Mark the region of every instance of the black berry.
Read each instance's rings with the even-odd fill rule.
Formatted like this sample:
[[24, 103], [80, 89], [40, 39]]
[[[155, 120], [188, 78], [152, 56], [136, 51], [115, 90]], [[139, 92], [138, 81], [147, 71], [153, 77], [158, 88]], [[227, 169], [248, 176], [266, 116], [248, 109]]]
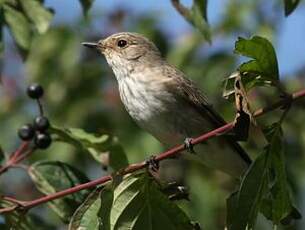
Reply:
[[44, 131], [48, 129], [50, 125], [48, 118], [44, 116], [39, 116], [35, 118], [34, 122], [34, 126], [36, 130], [40, 131]]
[[28, 96], [33, 99], [38, 99], [42, 97], [44, 92], [44, 91], [41, 85], [34, 83], [36, 84], [32, 84], [28, 86], [27, 91]]
[[52, 141], [51, 136], [47, 133], [38, 133], [35, 135], [34, 142], [36, 146], [37, 147], [41, 149], [45, 149], [49, 147], [50, 146]]
[[21, 140], [26, 141], [27, 141], [31, 140], [34, 136], [35, 132], [34, 127], [30, 124], [25, 124], [27, 125], [23, 125], [18, 131], [18, 136], [19, 136]]

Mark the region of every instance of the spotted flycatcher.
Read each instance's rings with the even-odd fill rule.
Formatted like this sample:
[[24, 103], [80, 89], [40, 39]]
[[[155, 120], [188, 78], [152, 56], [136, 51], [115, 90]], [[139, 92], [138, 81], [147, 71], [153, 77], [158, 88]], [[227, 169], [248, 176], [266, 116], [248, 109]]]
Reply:
[[[127, 111], [137, 124], [151, 134], [161, 142], [167, 146], [173, 146], [181, 143], [187, 138], [195, 137], [225, 124], [224, 120], [221, 117], [211, 106], [204, 95], [194, 82], [187, 78], [184, 73], [168, 63], [161, 55], [157, 47], [148, 39], [140, 34], [124, 32], [112, 35], [95, 43], [84, 42], [83, 45], [96, 49], [105, 56], [108, 63], [112, 69], [118, 82], [120, 97]], [[196, 145], [194, 157], [198, 160], [211, 167], [216, 168], [235, 177], [239, 177], [247, 168], [251, 161], [249, 157], [237, 143], [227, 136], [220, 136], [204, 143]]]

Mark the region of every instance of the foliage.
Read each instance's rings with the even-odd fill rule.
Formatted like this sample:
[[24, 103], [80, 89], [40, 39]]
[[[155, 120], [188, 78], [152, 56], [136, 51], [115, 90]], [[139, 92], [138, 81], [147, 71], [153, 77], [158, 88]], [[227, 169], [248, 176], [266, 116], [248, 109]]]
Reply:
[[[35, 150], [29, 158], [29, 165], [19, 165], [31, 178], [21, 176], [1, 175], [0, 188], [0, 209], [17, 205], [18, 209], [0, 216], [0, 229], [36, 229], [38, 222], [42, 229], [55, 229], [69, 222], [69, 229], [200, 229], [198, 222], [206, 229], [220, 229], [226, 225], [228, 230], [259, 229], [268, 229], [268, 223], [281, 229], [301, 217], [299, 203], [301, 187], [300, 182], [304, 177], [304, 158], [300, 153], [304, 152], [304, 126], [296, 122], [303, 118], [303, 104], [294, 103], [295, 108], [284, 107], [280, 119], [275, 111], [267, 118], [258, 122], [257, 126], [250, 134], [250, 138], [245, 144], [245, 149], [250, 153], [254, 160], [238, 185], [223, 175], [207, 169], [201, 165], [164, 162], [164, 174], [172, 180], [179, 178], [190, 187], [190, 202], [182, 199], [173, 202], [165, 191], [166, 182], [157, 180], [145, 171], [139, 171], [122, 177], [119, 172], [131, 162], [142, 161], [149, 154], [161, 151], [159, 144], [145, 133], [140, 131], [123, 111], [112, 78], [103, 77], [110, 74], [108, 66], [91, 53], [81, 50], [80, 43], [84, 37], [89, 40], [97, 40], [91, 20], [100, 20], [99, 15], [89, 15], [94, 0], [79, 0], [86, 19], [76, 25], [50, 25], [55, 12], [46, 7], [43, 0], [0, 0], [0, 52], [3, 52], [3, 27], [8, 28], [24, 62], [24, 74], [28, 81], [36, 81], [42, 84], [46, 93], [43, 102], [52, 124], [50, 130], [54, 143], [48, 151]], [[171, 62], [175, 64], [198, 82], [213, 99], [220, 94], [219, 88], [221, 80], [237, 69], [240, 73], [251, 105], [260, 106], [276, 98], [275, 90], [288, 94], [284, 87], [292, 91], [305, 82], [304, 78], [286, 78], [280, 75], [278, 59], [270, 38], [276, 33], [275, 22], [263, 17], [260, 11], [263, 3], [252, 1], [231, 1], [225, 8], [224, 17], [217, 25], [209, 26], [207, 12], [208, 0], [193, 0], [191, 7], [186, 7], [176, 0], [171, 0], [173, 7], [203, 35], [204, 40], [211, 42], [213, 38], [223, 37], [232, 40], [232, 35], [259, 34], [248, 38], [239, 37], [235, 43], [234, 55], [226, 50], [202, 54], [202, 36], [192, 33], [174, 46], [164, 41], [168, 37], [158, 26], [158, 17], [154, 15], [134, 15], [123, 9], [101, 16], [105, 22], [104, 32], [129, 29], [144, 33], [158, 45]], [[32, 117], [33, 108], [19, 91], [24, 82], [19, 79], [10, 82], [14, 93], [1, 91], [0, 127], [1, 131], [0, 165], [7, 163], [4, 150], [16, 148], [19, 143], [12, 141], [16, 139], [15, 129], [27, 118]], [[4, 199], [8, 193], [17, 197], [26, 194], [27, 201], [38, 196], [31, 183], [45, 196], [88, 183], [93, 175], [99, 177], [104, 174], [111, 175], [112, 181], [100, 186], [71, 193], [48, 202], [48, 206], [26, 212], [12, 200]], [[214, 104], [225, 117], [232, 119], [232, 102], [217, 100]], [[224, 96], [228, 98], [234, 96], [234, 78], [228, 76], [225, 80]], [[300, 2], [284, 0], [285, 16], [290, 15]], [[255, 26], [251, 27], [244, 18], [251, 11]], [[236, 67], [237, 55], [248, 60]], [[4, 88], [8, 82], [7, 77], [3, 77]], [[297, 229], [296, 225], [291, 224], [290, 229]], [[227, 197], [226, 208], [224, 202]]]

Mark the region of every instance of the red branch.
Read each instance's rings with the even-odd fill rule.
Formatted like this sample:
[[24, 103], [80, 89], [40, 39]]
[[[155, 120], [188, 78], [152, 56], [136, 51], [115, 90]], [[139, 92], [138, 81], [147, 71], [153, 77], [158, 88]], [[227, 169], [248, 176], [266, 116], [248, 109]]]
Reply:
[[[13, 198], [7, 197], [3, 197], [2, 199], [10, 200], [15, 204], [11, 207], [8, 207], [0, 209], [0, 213], [10, 212], [19, 208], [26, 210], [39, 205], [62, 197], [79, 191], [85, 189], [91, 188], [105, 183], [112, 180], [112, 175], [107, 175], [95, 180], [82, 184], [77, 185], [68, 189], [64, 190], [30, 201], [20, 201]], [[275, 103], [271, 105], [261, 109], [259, 109], [254, 112], [254, 116], [257, 117], [284, 106], [301, 97], [305, 97], [305, 88], [291, 95], [291, 98], [282, 99]], [[194, 145], [201, 143], [211, 138], [227, 132], [233, 129], [234, 125], [232, 122], [225, 125], [200, 136], [191, 140], [191, 144]], [[185, 149], [185, 145], [181, 144], [170, 149], [160, 154], [156, 157], [156, 161], [161, 161], [165, 159], [170, 158], [174, 156]], [[132, 164], [123, 169], [119, 171], [120, 175], [125, 175], [144, 168], [147, 166], [147, 162], [143, 160], [143, 162]]]
[[[32, 152], [32, 151], [28, 149], [30, 142], [23, 142], [17, 150], [11, 154], [11, 155], [7, 162], [1, 167], [0, 168], [0, 175], [5, 172], [10, 168], [17, 164], [21, 161]], [[29, 150], [27, 153], [25, 152], [28, 150]]]

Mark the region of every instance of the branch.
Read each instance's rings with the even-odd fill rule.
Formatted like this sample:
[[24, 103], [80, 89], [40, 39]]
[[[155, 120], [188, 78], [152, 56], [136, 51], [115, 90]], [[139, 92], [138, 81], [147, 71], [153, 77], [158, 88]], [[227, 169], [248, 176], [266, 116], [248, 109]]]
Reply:
[[5, 172], [10, 168], [22, 161], [25, 158], [32, 153], [34, 149], [29, 149], [30, 142], [23, 142], [17, 150], [11, 154], [11, 155], [7, 162], [1, 167], [0, 168], [0, 175]]
[[[48, 195], [42, 197], [31, 201], [23, 201], [17, 200], [13, 198], [8, 197], [4, 197], [1, 199], [11, 200], [15, 202], [13, 206], [0, 209], [0, 213], [5, 213], [13, 211], [18, 209], [27, 210], [31, 208], [39, 205], [71, 194], [82, 190], [94, 187], [101, 185], [107, 182], [112, 180], [112, 175], [107, 175], [95, 180], [82, 184]], [[290, 105], [294, 101], [300, 98], [305, 97], [305, 88], [299, 91], [294, 93], [289, 97], [282, 99], [271, 105], [264, 108], [259, 109], [254, 112], [254, 117], [259, 117], [269, 112], [277, 109], [284, 106]], [[234, 121], [225, 125], [215, 129], [209, 132], [191, 140], [191, 144], [194, 145], [201, 143], [209, 139], [220, 135], [232, 130], [234, 126]], [[159, 162], [163, 160], [174, 156], [185, 149], [185, 145], [181, 144], [170, 149], [160, 154], [154, 159]], [[141, 163], [132, 164], [123, 169], [118, 172], [121, 175], [125, 175], [136, 171], [144, 168], [148, 165], [146, 161], [139, 162]]]

